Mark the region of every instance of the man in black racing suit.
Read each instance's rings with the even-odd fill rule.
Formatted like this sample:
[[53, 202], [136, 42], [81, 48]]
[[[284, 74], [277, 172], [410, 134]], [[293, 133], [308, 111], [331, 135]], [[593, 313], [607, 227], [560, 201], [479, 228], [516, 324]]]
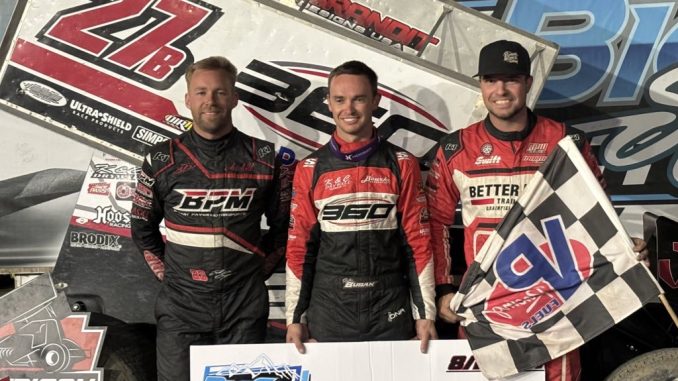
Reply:
[[[156, 303], [158, 380], [189, 380], [189, 345], [236, 343], [259, 343], [264, 341], [268, 314], [268, 295], [264, 280], [284, 254], [287, 237], [291, 191], [291, 167], [281, 164], [276, 157], [273, 144], [246, 135], [232, 126], [231, 111], [239, 101], [235, 88], [236, 68], [224, 57], [209, 57], [190, 66], [186, 74], [187, 85], [186, 104], [191, 109], [194, 125], [193, 129], [175, 138], [152, 147], [145, 157], [138, 180], [132, 211], [132, 237], [156, 276], [163, 284]], [[263, 237], [260, 228], [262, 214], [266, 217], [271, 230]], [[159, 229], [163, 217], [165, 221], [165, 243]]]

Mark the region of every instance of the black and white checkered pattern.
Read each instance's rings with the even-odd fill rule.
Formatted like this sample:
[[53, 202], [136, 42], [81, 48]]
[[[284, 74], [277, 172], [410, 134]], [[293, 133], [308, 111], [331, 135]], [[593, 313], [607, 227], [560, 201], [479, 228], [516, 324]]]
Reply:
[[[539, 170], [514, 206], [487, 242], [467, 271], [459, 291], [452, 302], [452, 308], [465, 319], [462, 323], [477, 361], [485, 376], [492, 379], [504, 377], [539, 366], [576, 348], [609, 328], [656, 297], [661, 291], [648, 270], [636, 260], [632, 245], [608, 199], [573, 142], [567, 136]], [[560, 308], [529, 328], [489, 320], [487, 312], [488, 298], [496, 285], [501, 282], [496, 269], [496, 260], [509, 245], [523, 234], [536, 244], [547, 242], [541, 220], [559, 216], [567, 238], [581, 242], [592, 256], [590, 276], [577, 285], [574, 293]]]

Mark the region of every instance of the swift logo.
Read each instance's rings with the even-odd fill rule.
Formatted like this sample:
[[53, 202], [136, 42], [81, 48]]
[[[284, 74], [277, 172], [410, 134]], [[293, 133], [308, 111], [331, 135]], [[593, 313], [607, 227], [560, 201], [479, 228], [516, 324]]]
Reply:
[[515, 240], [498, 255], [493, 268], [497, 275], [497, 280], [485, 305], [485, 315], [490, 321], [507, 324], [528, 329], [554, 315], [574, 293], [580, 285], [591, 275], [592, 257], [584, 245], [578, 241], [567, 239], [560, 215], [542, 220], [542, 225], [548, 241], [537, 246], [525, 233]]
[[497, 155], [493, 155], [495, 156], [487, 157], [483, 157], [481, 156], [477, 158], [474, 164], [476, 165], [480, 165], [499, 164], [501, 161], [501, 157]]
[[243, 190], [236, 188], [234, 189], [220, 189], [208, 190], [188, 189], [184, 190], [180, 189], [175, 190], [183, 196], [174, 210], [184, 212], [197, 212], [201, 213], [218, 212], [239, 212], [248, 210], [257, 188], [247, 188]]

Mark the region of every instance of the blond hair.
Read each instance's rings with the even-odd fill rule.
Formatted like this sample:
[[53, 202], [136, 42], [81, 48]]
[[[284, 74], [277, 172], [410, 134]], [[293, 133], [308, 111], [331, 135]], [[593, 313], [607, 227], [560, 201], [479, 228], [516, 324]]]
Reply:
[[194, 72], [198, 70], [223, 70], [227, 75], [234, 87], [235, 85], [237, 73], [237, 69], [227, 58], [220, 56], [211, 56], [195, 62], [187, 67], [185, 74], [186, 83], [188, 85]]

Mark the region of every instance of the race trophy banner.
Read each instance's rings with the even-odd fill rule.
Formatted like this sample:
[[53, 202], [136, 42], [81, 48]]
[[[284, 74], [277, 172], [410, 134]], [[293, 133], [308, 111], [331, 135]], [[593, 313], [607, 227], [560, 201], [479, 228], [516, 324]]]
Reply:
[[[471, 352], [467, 340], [434, 340], [429, 343], [428, 353], [421, 354], [419, 340], [403, 341], [324, 343], [306, 343], [306, 354], [300, 354], [293, 344], [259, 344], [196, 346], [191, 346], [191, 381], [223, 381], [232, 380], [275, 381], [347, 381], [481, 381], [487, 380], [482, 374]], [[544, 369], [540, 368], [523, 372], [511, 378], [510, 381], [531, 381], [544, 380]]]

